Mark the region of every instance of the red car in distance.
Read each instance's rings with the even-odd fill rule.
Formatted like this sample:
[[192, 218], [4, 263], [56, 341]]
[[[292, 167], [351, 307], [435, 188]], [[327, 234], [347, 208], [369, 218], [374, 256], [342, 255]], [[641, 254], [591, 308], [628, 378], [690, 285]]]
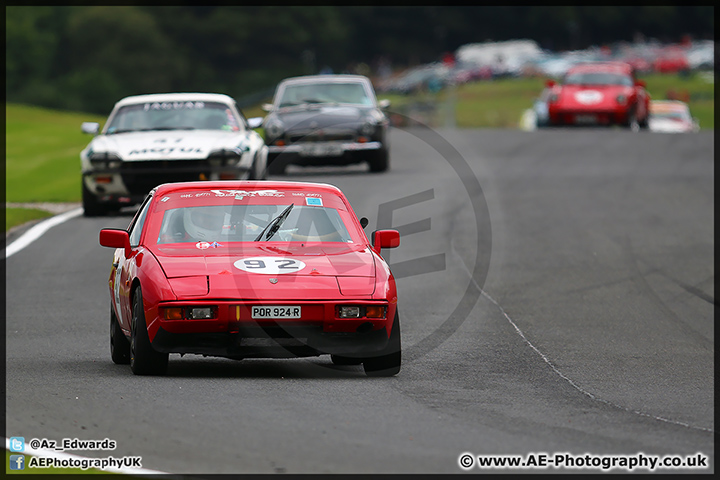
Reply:
[[548, 94], [547, 98], [548, 126], [603, 126], [620, 125], [635, 131], [648, 126], [650, 96], [645, 89], [645, 82], [635, 79], [633, 67], [623, 62], [590, 62], [576, 65], [570, 68], [559, 85], [553, 81], [547, 81]]
[[373, 231], [371, 244], [364, 232], [368, 220], [357, 218], [349, 202], [339, 189], [327, 184], [300, 182], [221, 181], [162, 184], [151, 191], [126, 229], [101, 229], [99, 239], [101, 245], [115, 249], [109, 278], [111, 358], [116, 364], [130, 364], [133, 374], [165, 374], [170, 353], [207, 355], [236, 359], [305, 357], [329, 354], [334, 364], [362, 364], [368, 376], [386, 376], [398, 374], [402, 360], [396, 282], [380, 250], [399, 246], [399, 233], [395, 230]]

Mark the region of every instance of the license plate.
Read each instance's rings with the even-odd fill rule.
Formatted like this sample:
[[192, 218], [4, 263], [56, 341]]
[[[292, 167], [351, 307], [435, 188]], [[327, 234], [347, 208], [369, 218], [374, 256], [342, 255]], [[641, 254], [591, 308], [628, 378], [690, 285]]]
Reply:
[[296, 319], [301, 318], [301, 306], [253, 306], [252, 309], [251, 315], [253, 319]]
[[306, 156], [312, 156], [316, 157], [327, 156], [338, 156], [342, 155], [343, 151], [341, 144], [326, 143], [320, 143], [314, 144], [310, 143], [303, 146], [300, 152], [301, 155]]
[[597, 123], [597, 115], [586, 114], [584, 115], [576, 115], [575, 119], [576, 123], [581, 124], [592, 124]]

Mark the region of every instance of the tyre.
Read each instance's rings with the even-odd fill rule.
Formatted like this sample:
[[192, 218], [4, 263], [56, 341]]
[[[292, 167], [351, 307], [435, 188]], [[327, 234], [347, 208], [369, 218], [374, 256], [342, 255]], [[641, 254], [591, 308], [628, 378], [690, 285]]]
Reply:
[[400, 372], [401, 364], [401, 339], [399, 315], [396, 311], [396, 313], [387, 347], [376, 356], [367, 358], [363, 362], [364, 371], [368, 377], [384, 377], [393, 376]]
[[168, 363], [168, 353], [162, 353], [154, 350], [149, 340], [143, 304], [141, 287], [136, 287], [133, 297], [130, 348], [130, 364], [132, 372], [137, 375], [161, 375], [166, 372]]
[[111, 357], [114, 363], [126, 365], [130, 363], [130, 344], [121, 329], [113, 308], [111, 304], [110, 309], [110, 343]]
[[267, 170], [269, 174], [274, 175], [284, 175], [287, 164], [283, 162], [281, 156], [276, 154], [268, 154], [267, 163]]
[[376, 152], [372, 152], [369, 157], [368, 162], [369, 168], [371, 172], [384, 172], [388, 170], [389, 166], [389, 153], [386, 148], [382, 148]]
[[256, 154], [254, 158], [253, 163], [247, 180], [265, 180], [267, 177], [267, 167], [261, 171], [258, 162], [258, 155]]
[[84, 214], [85, 217], [93, 217], [101, 215], [105, 213], [105, 210], [102, 205], [99, 201], [96, 195], [89, 191], [85, 184], [84, 180], [82, 180], [82, 202]]
[[334, 365], [360, 365], [364, 361], [360, 358], [347, 357], [331, 354], [331, 360]]
[[627, 123], [627, 127], [632, 131], [637, 133], [640, 129], [640, 124], [638, 120], [636, 112], [634, 108], [630, 113], [628, 117]]

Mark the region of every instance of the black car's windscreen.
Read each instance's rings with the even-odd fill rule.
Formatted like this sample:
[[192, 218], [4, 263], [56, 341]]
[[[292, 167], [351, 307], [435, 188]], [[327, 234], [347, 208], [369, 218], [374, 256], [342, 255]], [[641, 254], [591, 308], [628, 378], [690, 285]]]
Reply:
[[280, 107], [285, 107], [306, 104], [322, 104], [329, 103], [354, 104], [367, 106], [371, 106], [373, 103], [366, 90], [363, 84], [355, 82], [356, 83], [319, 83], [309, 84], [287, 85], [284, 89], [278, 105]]
[[631, 77], [614, 73], [598, 72], [584, 72], [582, 73], [574, 73], [566, 76], [563, 82], [566, 85], [610, 85], [633, 86], [634, 83]]
[[[204, 242], [236, 242], [253, 241], [268, 224], [285, 209], [288, 205], [221, 205], [217, 206], [198, 206], [165, 210], [157, 242], [159, 244], [206, 241]], [[353, 242], [336, 209], [316, 206], [303, 206], [295, 205], [277, 232], [269, 241], [304, 242]]]
[[133, 131], [152, 130], [199, 129], [238, 131], [240, 122], [226, 104], [217, 102], [187, 101], [169, 102], [149, 102], [124, 106], [116, 112], [106, 130], [107, 135]]

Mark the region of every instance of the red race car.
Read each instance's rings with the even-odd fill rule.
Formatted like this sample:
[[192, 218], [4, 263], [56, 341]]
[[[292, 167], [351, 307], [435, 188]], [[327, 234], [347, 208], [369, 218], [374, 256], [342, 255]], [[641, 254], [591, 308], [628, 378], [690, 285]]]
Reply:
[[102, 246], [116, 248], [109, 277], [111, 358], [116, 364], [130, 364], [133, 374], [165, 374], [169, 353], [198, 354], [236, 359], [305, 357], [330, 354], [334, 364], [362, 364], [367, 376], [390, 376], [398, 373], [401, 365], [401, 340], [395, 280], [380, 250], [399, 246], [399, 233], [395, 230], [373, 231], [371, 244], [364, 232], [367, 219], [358, 220], [343, 192], [331, 185], [305, 182], [223, 181], [170, 183], [156, 187], [144, 201], [127, 229], [101, 229], [99, 239]]
[[552, 81], [546, 82], [549, 90], [547, 106], [549, 125], [553, 126], [592, 125], [619, 125], [628, 127], [634, 131], [648, 126], [650, 96], [645, 89], [645, 83], [635, 78], [633, 68], [628, 64], [621, 62], [591, 62], [576, 65], [568, 70], [560, 85]]

